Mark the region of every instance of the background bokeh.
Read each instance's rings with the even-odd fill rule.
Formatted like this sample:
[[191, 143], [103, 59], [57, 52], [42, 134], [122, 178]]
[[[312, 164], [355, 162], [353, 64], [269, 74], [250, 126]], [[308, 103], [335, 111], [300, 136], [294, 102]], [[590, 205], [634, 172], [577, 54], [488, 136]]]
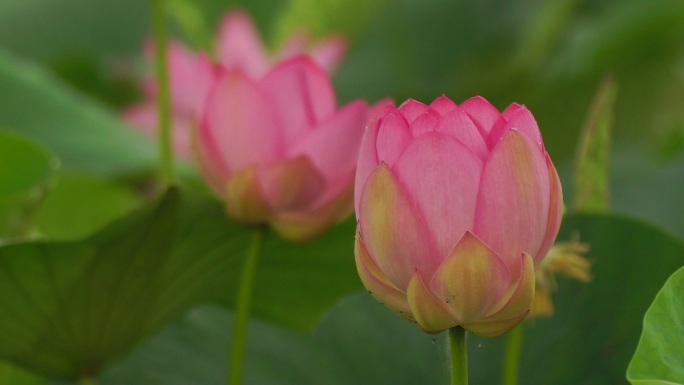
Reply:
[[[335, 79], [338, 95], [343, 100], [361, 97], [374, 100], [391, 95], [398, 103], [410, 97], [426, 102], [443, 93], [458, 101], [480, 93], [502, 109], [513, 101], [526, 104], [538, 120], [548, 148], [563, 174], [566, 194], [571, 194], [570, 172], [578, 135], [602, 77], [614, 76], [619, 88], [616, 111], [612, 193], [614, 209], [652, 220], [683, 236], [684, 232], [684, 206], [675, 204], [684, 194], [682, 156], [684, 145], [684, 3], [678, 0], [641, 1], [573, 0], [479, 1], [475, 2], [400, 0], [253, 1], [199, 0], [192, 2], [203, 27], [183, 27], [176, 23], [176, 35], [198, 49], [209, 45], [210, 34], [225, 10], [238, 5], [250, 12], [272, 47], [295, 28], [307, 28], [319, 36], [337, 31], [350, 37], [350, 51]], [[134, 0], [4, 0], [0, 6], [0, 45], [3, 50], [36, 63], [71, 85], [114, 110], [136, 99], [135, 77], [141, 73], [141, 41], [150, 34], [147, 2]]]
[[[385, 0], [199, 0], [170, 1], [172, 34], [197, 49], [210, 47], [213, 32], [224, 11], [238, 6], [250, 12], [270, 46], [276, 46], [288, 33], [303, 27], [318, 37], [337, 32], [349, 37], [349, 52], [333, 80], [340, 101], [361, 97], [373, 101], [389, 96], [399, 103], [410, 97], [427, 103], [443, 93], [458, 102], [480, 94], [502, 110], [512, 102], [524, 103], [535, 115], [563, 182], [566, 203], [572, 201], [575, 155], [579, 137], [602, 81], [610, 76], [617, 85], [610, 165], [610, 201], [612, 213], [637, 218], [639, 224], [610, 224], [606, 218], [576, 217], [564, 229], [567, 238], [574, 228], [587, 229], [590, 242], [605, 242], [620, 233], [632, 235], [629, 248], [624, 241], [610, 250], [594, 244], [591, 257], [597, 271], [592, 289], [562, 280], [557, 316], [528, 327], [528, 333], [557, 333], [550, 341], [567, 341], [551, 347], [540, 339], [528, 348], [523, 370], [531, 370], [561, 346], [579, 357], [597, 334], [615, 334], [614, 351], [602, 349], [562, 364], [549, 363], [552, 373], [523, 378], [522, 384], [616, 384], [616, 368], [632, 355], [637, 336], [626, 332], [626, 341], [620, 340], [621, 316], [638, 332], [640, 318], [660, 286], [681, 260], [667, 262], [652, 268], [644, 261], [679, 251], [680, 241], [684, 233], [684, 0], [525, 0], [521, 1]], [[53, 195], [47, 197], [37, 219], [42, 232], [61, 239], [82, 236], [141, 205], [145, 178], [154, 173], [154, 144], [136, 136], [119, 120], [120, 109], [140, 99], [139, 78], [146, 70], [141, 47], [150, 32], [149, 5], [143, 0], [3, 0], [0, 4], [0, 126], [29, 137], [55, 153], [62, 165]], [[257, 384], [356, 384], [445, 383], [444, 340], [420, 333], [415, 327], [395, 317], [359, 292], [340, 302], [311, 333], [279, 325], [296, 324], [283, 308], [270, 312], [279, 323], [273, 323], [266, 309], [252, 326], [247, 382]], [[100, 378], [104, 384], [222, 384], [231, 312], [221, 307], [198, 307], [153, 338]], [[503, 339], [473, 341], [474, 383], [494, 383], [498, 372], [481, 362], [500, 361]], [[348, 236], [349, 271], [353, 270], [352, 231]], [[642, 222], [658, 226], [662, 231], [650, 238], [644, 235], [652, 228]], [[640, 297], [634, 308], [618, 296]], [[103, 209], [82, 209], [84, 202]], [[64, 217], [77, 224], [64, 226]], [[652, 271], [649, 279], [639, 273]], [[648, 245], [658, 238], [659, 246]]]

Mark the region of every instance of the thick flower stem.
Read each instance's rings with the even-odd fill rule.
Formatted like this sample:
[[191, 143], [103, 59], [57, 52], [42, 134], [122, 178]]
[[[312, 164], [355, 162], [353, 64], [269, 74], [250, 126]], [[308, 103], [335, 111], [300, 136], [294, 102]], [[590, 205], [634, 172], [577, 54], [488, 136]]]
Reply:
[[174, 180], [174, 166], [170, 112], [170, 95], [168, 61], [167, 52], [167, 40], [166, 9], [165, 0], [152, 0], [152, 12], [154, 35], [154, 39], [156, 50], [155, 58], [156, 80], [158, 87], [157, 109], [160, 159], [160, 172], [162, 180], [165, 186], [172, 184]]
[[523, 333], [524, 327], [522, 323], [510, 331], [507, 338], [505, 358], [503, 370], [502, 385], [517, 385], [519, 377], [519, 368], [521, 356]]
[[258, 262], [263, 246], [268, 227], [261, 226], [254, 231], [251, 239], [250, 244], [240, 278], [235, 310], [235, 318], [232, 339], [232, 345], [229, 368], [228, 381], [228, 385], [239, 385], [242, 383], [246, 350], [249, 317], [254, 278], [257, 268]]
[[451, 385], [468, 385], [467, 353], [467, 333], [465, 329], [459, 326], [456, 326], [448, 330], [450, 346], [451, 366]]

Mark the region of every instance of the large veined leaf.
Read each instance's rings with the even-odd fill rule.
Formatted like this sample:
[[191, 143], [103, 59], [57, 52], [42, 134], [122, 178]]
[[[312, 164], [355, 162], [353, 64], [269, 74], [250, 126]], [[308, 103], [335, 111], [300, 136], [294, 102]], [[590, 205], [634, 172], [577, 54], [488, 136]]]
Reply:
[[64, 242], [32, 242], [3, 246], [0, 250], [0, 357], [4, 358], [48, 376], [64, 378], [75, 378], [94, 375], [105, 366], [125, 354], [130, 348], [197, 303], [215, 297], [216, 287], [241, 260], [235, 252], [242, 249], [245, 238], [242, 231], [205, 207], [195, 207], [182, 199], [178, 191], [172, 190], [157, 203], [114, 224], [84, 241]]
[[0, 50], [0, 121], [0, 125], [5, 126], [28, 137], [45, 146], [59, 157], [65, 166], [96, 172], [111, 173], [129, 172], [152, 167], [154, 163], [156, 148], [149, 140], [134, 132], [108, 111], [91, 100], [77, 93], [38, 67]]
[[64, 171], [56, 178], [56, 182], [42, 202], [36, 214], [36, 227], [41, 237], [53, 240], [79, 239], [89, 235], [114, 220], [131, 211], [140, 204], [141, 197], [130, 187], [112, 180], [108, 180], [87, 174], [70, 171]]
[[[573, 215], [566, 218], [560, 239], [567, 239], [579, 232], [582, 240], [593, 245], [589, 257], [593, 263], [594, 280], [587, 284], [564, 280], [559, 280], [559, 289], [554, 298], [556, 313], [552, 318], [525, 322], [524, 346], [520, 385], [607, 385], [626, 384], [625, 370], [639, 338], [642, 316], [665, 279], [684, 262], [684, 244], [659, 229], [635, 220], [611, 215]], [[311, 335], [297, 335], [273, 324], [252, 322], [250, 331], [245, 384], [372, 384], [376, 383], [413, 384], [417, 383], [448, 384], [447, 342], [445, 336], [426, 335], [414, 325], [395, 315], [363, 291], [347, 298], [331, 311]], [[120, 385], [138, 382], [153, 385], [194, 383], [212, 385], [225, 383], [230, 330], [223, 327], [233, 321], [230, 314], [215, 308], [200, 308], [155, 337], [121, 364], [104, 375], [101, 382], [107, 385]], [[470, 378], [473, 384], [500, 384], [505, 338], [486, 339], [470, 336], [469, 341]]]
[[645, 316], [643, 325], [644, 329], [635, 354], [627, 371], [627, 376], [632, 385], [679, 385], [684, 384], [684, 352], [682, 348], [684, 344], [684, 267], [670, 277], [656, 297]]
[[[219, 202], [195, 197], [172, 189], [158, 201], [114, 223], [84, 240], [65, 242], [38, 241], [0, 246], [0, 357], [49, 377], [71, 379], [94, 376], [169, 322], [200, 303], [215, 301], [231, 304], [235, 298], [239, 275], [249, 239], [249, 229], [228, 221]], [[360, 286], [348, 245], [353, 242], [353, 223], [348, 223], [335, 228], [319, 240], [301, 245], [283, 241], [273, 235], [268, 238], [257, 277], [253, 303], [253, 314], [302, 329], [312, 326], [336, 299]]]
[[0, 131], [0, 236], [26, 236], [30, 231], [32, 214], [45, 189], [50, 183], [54, 172], [58, 165], [56, 158], [42, 147], [31, 141], [16, 134], [5, 131]]
[[20, 194], [24, 194], [33, 189], [38, 185], [44, 184], [52, 174], [57, 164], [57, 160], [42, 147], [16, 134], [5, 131], [0, 131], [0, 198]]

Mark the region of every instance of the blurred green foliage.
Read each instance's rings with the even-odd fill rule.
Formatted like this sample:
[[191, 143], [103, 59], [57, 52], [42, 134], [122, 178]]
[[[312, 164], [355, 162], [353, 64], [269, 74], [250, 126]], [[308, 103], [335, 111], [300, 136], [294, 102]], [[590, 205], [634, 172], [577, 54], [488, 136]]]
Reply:
[[65, 167], [110, 174], [129, 173], [154, 164], [155, 149], [152, 143], [144, 137], [128, 129], [111, 111], [86, 96], [75, 92], [39, 66], [4, 52], [0, 49], [0, 124], [9, 129], [20, 133], [45, 146], [57, 156]]
[[0, 362], [0, 383], [4, 384], [31, 385], [43, 385], [47, 384], [47, 380], [37, 375], [23, 369], [15, 365], [12, 365], [8, 363]]
[[610, 204], [609, 193], [610, 169], [609, 165], [610, 159], [611, 137], [613, 129], [615, 101], [618, 87], [614, 80], [609, 77], [603, 81], [598, 91], [582, 132], [576, 157], [575, 188], [573, 209], [582, 212], [604, 212], [609, 210]]
[[[557, 385], [600, 384], [610, 385], [626, 384], [625, 371], [638, 341], [642, 316], [666, 278], [684, 262], [684, 243], [644, 223], [611, 215], [572, 215], [567, 218], [559, 239], [570, 240], [578, 233], [593, 247], [587, 257], [594, 263], [594, 279], [588, 284], [562, 279], [554, 299], [556, 314], [551, 318], [526, 321], [520, 385], [552, 384]], [[359, 292], [340, 302], [310, 335], [303, 336], [271, 324], [256, 321], [251, 329], [246, 384], [300, 385], [329, 384], [448, 384], [448, 365], [445, 354], [448, 344], [446, 335], [426, 335], [415, 325], [397, 316], [366, 293]], [[231, 314], [217, 308], [202, 308], [197, 310], [144, 345], [129, 358], [103, 375], [103, 383], [108, 385], [131, 384], [135, 378], [142, 378], [150, 385], [180, 385], [186, 383], [221, 384], [225, 370], [230, 329], [220, 326], [232, 322]], [[474, 384], [499, 384], [506, 337], [488, 339], [469, 336], [470, 381]], [[174, 351], [172, 356], [165, 355], [165, 351]]]

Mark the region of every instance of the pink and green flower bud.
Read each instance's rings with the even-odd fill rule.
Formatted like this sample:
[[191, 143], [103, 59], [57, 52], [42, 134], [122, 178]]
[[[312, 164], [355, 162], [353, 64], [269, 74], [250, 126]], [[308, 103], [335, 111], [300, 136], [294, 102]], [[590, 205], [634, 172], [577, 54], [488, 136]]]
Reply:
[[358, 222], [355, 253], [357, 268], [363, 283], [375, 298], [406, 319], [416, 322], [425, 331], [433, 334], [459, 325], [480, 336], [493, 337], [507, 332], [524, 319], [529, 311], [535, 291], [535, 267], [546, 255], [558, 232], [562, 210], [562, 191], [557, 173], [544, 147], [539, 129], [531, 113], [523, 106], [514, 103], [501, 113], [482, 97], [472, 98], [459, 105], [442, 95], [428, 106], [410, 99], [397, 108], [391, 107], [368, 128], [363, 139], [356, 176], [355, 207]]
[[[282, 61], [304, 54], [308, 55], [328, 73], [334, 72], [346, 53], [347, 43], [343, 37], [336, 35], [328, 36], [313, 45], [306, 31], [301, 31], [289, 37], [277, 51], [269, 52], [248, 13], [238, 9], [234, 9], [224, 15], [220, 24], [215, 44], [219, 65], [226, 68], [239, 69], [251, 78], [258, 79]], [[191, 159], [191, 138], [199, 117], [198, 113], [203, 105], [211, 84], [215, 81], [215, 74], [208, 65], [207, 54], [194, 52], [179, 41], [170, 41], [168, 50], [169, 79], [170, 83], [174, 148], [177, 154], [186, 159]], [[155, 137], [157, 129], [157, 115], [156, 106], [158, 95], [156, 80], [151, 74], [143, 81], [142, 90], [146, 99], [139, 104], [128, 107], [124, 113], [126, 121], [148, 136]], [[151, 41], [145, 41], [144, 56], [152, 64], [155, 53], [155, 47]]]
[[206, 102], [202, 120], [196, 138], [198, 161], [209, 184], [217, 194], [225, 200], [228, 214], [237, 221], [248, 224], [269, 224], [284, 237], [294, 240], [311, 239], [353, 211], [353, 187], [356, 163], [363, 132], [372, 110], [365, 101], [357, 100], [338, 108], [332, 85], [326, 72], [309, 57], [299, 56], [282, 63], [258, 79], [254, 79], [239, 68], [221, 68]]

